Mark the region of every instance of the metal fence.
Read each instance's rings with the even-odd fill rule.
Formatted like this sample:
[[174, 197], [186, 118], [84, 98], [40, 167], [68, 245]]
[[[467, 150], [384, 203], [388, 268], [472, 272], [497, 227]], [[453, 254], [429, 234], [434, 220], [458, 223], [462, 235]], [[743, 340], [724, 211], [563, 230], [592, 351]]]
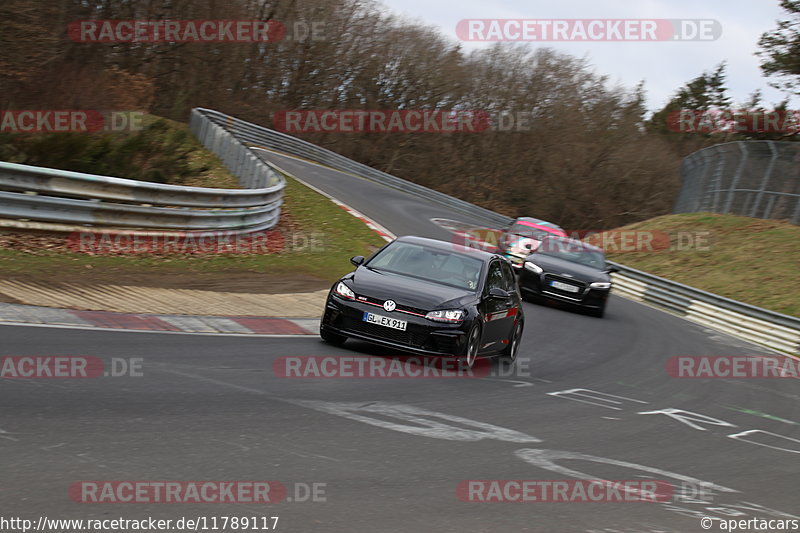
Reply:
[[785, 219], [794, 224], [800, 224], [800, 142], [756, 141], [738, 141], [713, 146], [698, 151], [683, 159], [682, 174], [683, 185], [674, 209], [674, 213], [686, 213], [703, 211], [768, 219]]

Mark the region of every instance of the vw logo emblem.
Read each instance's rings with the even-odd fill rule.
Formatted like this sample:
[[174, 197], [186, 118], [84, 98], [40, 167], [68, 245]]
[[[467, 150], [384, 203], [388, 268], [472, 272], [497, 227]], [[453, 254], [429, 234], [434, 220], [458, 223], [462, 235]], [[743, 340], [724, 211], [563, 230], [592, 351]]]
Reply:
[[388, 300], [384, 302], [383, 307], [387, 312], [391, 312], [395, 310], [396, 306], [396, 302], [392, 300]]

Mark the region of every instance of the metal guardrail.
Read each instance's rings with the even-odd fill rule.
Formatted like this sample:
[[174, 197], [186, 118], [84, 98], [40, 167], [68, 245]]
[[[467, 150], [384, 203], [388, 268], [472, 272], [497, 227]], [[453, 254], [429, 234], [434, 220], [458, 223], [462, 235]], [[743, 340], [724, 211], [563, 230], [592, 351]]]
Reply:
[[192, 112], [192, 116], [202, 116], [229, 132], [241, 141], [255, 146], [267, 148], [297, 156], [329, 166], [335, 169], [351, 173], [447, 207], [454, 211], [486, 220], [493, 224], [504, 227], [510, 224], [512, 219], [492, 211], [389, 174], [352, 160], [334, 152], [295, 137], [225, 115], [209, 109], [196, 108]]
[[703, 211], [768, 219], [785, 219], [794, 224], [800, 224], [800, 142], [759, 141], [736, 141], [712, 146], [695, 152], [684, 158], [681, 171], [683, 184], [674, 208], [674, 213], [687, 213]]
[[225, 210], [202, 210], [196, 209], [142, 206], [77, 199], [44, 196], [0, 191], [0, 211], [5, 218], [46, 221], [64, 224], [87, 225], [103, 228], [137, 228], [179, 230], [209, 230], [238, 231], [264, 229], [271, 227], [277, 220], [281, 198], [261, 207]]
[[4, 219], [2, 226], [71, 231], [86, 229], [130, 229], [148, 231], [221, 231], [229, 233], [246, 233], [268, 229], [277, 224], [286, 179], [279, 170], [259, 158], [246, 146], [222, 127], [193, 112], [191, 128], [200, 141], [220, 158], [245, 189], [225, 189], [169, 185], [0, 162], [0, 218]]
[[176, 186], [51, 169], [10, 163], [0, 162], [0, 190], [7, 191], [30, 192], [50, 196], [99, 199], [127, 203], [212, 208], [225, 208], [256, 207], [273, 202], [282, 196], [282, 181], [276, 178], [273, 186], [262, 189], [226, 189]]
[[800, 355], [800, 318], [794, 317], [763, 309], [678, 283], [619, 264], [608, 262], [618, 268], [620, 272], [612, 275], [614, 283], [611, 290], [618, 295], [670, 311], [692, 321], [737, 337], [782, 351]]

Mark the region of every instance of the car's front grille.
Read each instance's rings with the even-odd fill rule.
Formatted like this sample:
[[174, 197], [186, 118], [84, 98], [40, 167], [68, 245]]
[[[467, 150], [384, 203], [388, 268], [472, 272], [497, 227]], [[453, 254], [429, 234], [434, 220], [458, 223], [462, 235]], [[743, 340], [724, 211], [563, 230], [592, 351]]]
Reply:
[[424, 317], [427, 313], [427, 311], [423, 309], [409, 306], [402, 305], [398, 305], [396, 310], [404, 311], [420, 315]]
[[427, 338], [427, 334], [412, 331], [414, 327], [411, 323], [407, 325], [407, 330], [403, 331], [379, 325], [348, 317], [345, 321], [342, 327], [347, 330], [373, 337], [414, 347], [423, 347]]
[[[579, 300], [583, 297], [586, 287], [585, 283], [567, 277], [550, 274], [546, 274], [544, 278], [544, 284], [542, 290], [552, 294]], [[556, 281], [576, 287], [578, 290], [574, 292], [554, 287], [551, 285], [551, 281]]]
[[435, 345], [438, 352], [454, 355], [455, 353], [455, 338], [441, 335], [437, 335], [435, 339]]

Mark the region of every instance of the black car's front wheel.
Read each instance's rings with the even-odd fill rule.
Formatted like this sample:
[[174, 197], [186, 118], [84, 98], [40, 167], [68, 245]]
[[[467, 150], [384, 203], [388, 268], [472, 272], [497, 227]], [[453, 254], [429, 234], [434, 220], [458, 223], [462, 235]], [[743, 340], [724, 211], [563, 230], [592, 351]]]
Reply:
[[463, 357], [468, 368], [472, 368], [475, 363], [480, 345], [481, 333], [481, 326], [475, 323], [471, 328], [468, 335]]
[[513, 362], [516, 360], [522, 336], [524, 325], [522, 321], [518, 321], [513, 330], [509, 343], [500, 355], [508, 362]]
[[343, 344], [347, 339], [347, 337], [321, 328], [320, 331], [320, 337], [326, 342], [337, 346]]

